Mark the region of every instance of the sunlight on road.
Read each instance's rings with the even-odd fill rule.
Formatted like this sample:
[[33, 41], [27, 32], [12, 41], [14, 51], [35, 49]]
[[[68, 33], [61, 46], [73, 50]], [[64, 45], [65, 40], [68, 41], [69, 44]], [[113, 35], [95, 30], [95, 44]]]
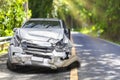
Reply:
[[112, 67], [116, 66], [120, 66], [120, 57], [118, 55], [117, 57], [114, 53], [112, 54], [108, 54], [102, 55], [102, 60], [106, 62]]
[[[120, 72], [120, 56], [118, 56], [114, 53], [105, 53], [104, 51], [90, 50], [85, 50], [78, 52], [82, 54], [79, 55], [82, 55], [81, 62], [82, 62], [80, 72], [82, 72], [81, 77], [85, 76], [84, 77], [82, 80], [100, 80], [98, 79], [105, 80], [113, 80], [118, 79], [116, 78], [120, 75], [119, 70]], [[96, 55], [98, 54], [93, 52], [97, 52], [95, 51], [99, 52], [99, 56], [94, 56], [92, 55]]]
[[0, 79], [1, 80], [1, 78], [5, 78], [10, 76], [10, 74], [4, 72], [0, 72]]
[[78, 44], [74, 44], [75, 47], [82, 47], [83, 45]]

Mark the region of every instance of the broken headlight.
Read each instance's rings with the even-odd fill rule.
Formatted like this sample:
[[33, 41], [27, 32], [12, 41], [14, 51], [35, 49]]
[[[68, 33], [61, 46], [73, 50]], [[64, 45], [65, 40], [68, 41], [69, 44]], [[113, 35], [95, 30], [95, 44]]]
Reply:
[[26, 49], [27, 48], [27, 44], [26, 41], [22, 40], [21, 45], [23, 49]]
[[65, 51], [67, 47], [67, 43], [63, 43], [63, 40], [62, 40], [58, 42], [57, 41], [55, 48], [55, 49], [57, 52], [61, 52]]

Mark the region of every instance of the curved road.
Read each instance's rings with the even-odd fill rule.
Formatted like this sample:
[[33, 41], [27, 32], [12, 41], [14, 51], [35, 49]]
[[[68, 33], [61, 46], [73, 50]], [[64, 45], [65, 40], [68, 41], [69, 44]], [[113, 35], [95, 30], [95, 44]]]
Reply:
[[102, 40], [97, 38], [93, 38], [88, 36], [83, 35], [79, 33], [73, 33], [73, 37], [76, 48], [77, 55], [81, 58], [81, 68], [78, 70], [79, 80], [120, 80], [120, 45], [118, 45], [111, 43], [107, 41]]
[[[120, 46], [103, 40], [97, 38], [93, 38], [76, 32], [73, 32], [72, 35], [74, 43], [75, 49], [76, 47], [77, 56], [80, 58], [81, 62], [81, 66], [78, 70], [78, 74], [79, 80], [120, 80]], [[7, 57], [6, 57], [7, 55], [0, 57], [0, 80], [70, 80], [70, 70], [66, 70], [52, 71], [48, 71], [46, 68], [45, 70], [43, 69], [37, 68], [39, 69], [29, 68], [30, 67], [26, 68], [26, 67], [23, 69], [16, 72], [11, 71], [6, 68], [6, 63]]]

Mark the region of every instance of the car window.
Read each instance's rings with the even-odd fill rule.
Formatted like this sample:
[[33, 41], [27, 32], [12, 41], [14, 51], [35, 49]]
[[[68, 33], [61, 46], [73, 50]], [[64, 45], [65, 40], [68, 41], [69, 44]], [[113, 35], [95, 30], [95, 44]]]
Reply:
[[23, 27], [24, 28], [38, 28], [42, 29], [51, 28], [61, 28], [60, 22], [58, 21], [29, 21], [25, 23]]

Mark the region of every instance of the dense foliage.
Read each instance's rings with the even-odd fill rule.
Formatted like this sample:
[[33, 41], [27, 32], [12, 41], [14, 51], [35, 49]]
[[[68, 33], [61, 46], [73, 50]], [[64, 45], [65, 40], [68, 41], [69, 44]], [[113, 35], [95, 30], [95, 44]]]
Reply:
[[88, 30], [87, 33], [90, 34], [88, 33], [93, 33], [102, 37], [115, 41], [120, 41], [120, 36], [119, 38], [120, 32], [120, 24], [119, 26], [120, 20], [120, 0], [54, 0], [53, 7], [54, 5], [54, 10], [53, 10], [56, 16], [61, 18], [65, 20], [69, 26], [79, 31], [84, 30]]
[[32, 18], [41, 18], [50, 17], [52, 14], [51, 13], [53, 0], [29, 0], [29, 7], [32, 11]]
[[[82, 31], [89, 34], [91, 33], [95, 33], [93, 34], [96, 35], [115, 41], [120, 41], [120, 36], [119, 38], [120, 32], [120, 24], [119, 26], [120, 20], [120, 14], [119, 16], [120, 10], [120, 0], [29, 0], [29, 7], [32, 11], [32, 17], [35, 18], [42, 18], [49, 17], [59, 18], [63, 19], [66, 23], [68, 27], [72, 28], [75, 30]], [[24, 2], [28, 1], [26, 0], [0, 0], [0, 36], [9, 35], [9, 33], [11, 33], [13, 28], [15, 27], [19, 27], [22, 23], [26, 16], [26, 13], [23, 7]]]
[[[0, 36], [5, 36], [12, 35], [13, 31], [13, 28], [18, 27], [20, 27], [23, 22], [26, 18], [26, 14], [27, 15], [24, 8], [24, 3], [28, 1], [26, 0], [0, 0]], [[28, 13], [30, 13], [29, 11]]]

